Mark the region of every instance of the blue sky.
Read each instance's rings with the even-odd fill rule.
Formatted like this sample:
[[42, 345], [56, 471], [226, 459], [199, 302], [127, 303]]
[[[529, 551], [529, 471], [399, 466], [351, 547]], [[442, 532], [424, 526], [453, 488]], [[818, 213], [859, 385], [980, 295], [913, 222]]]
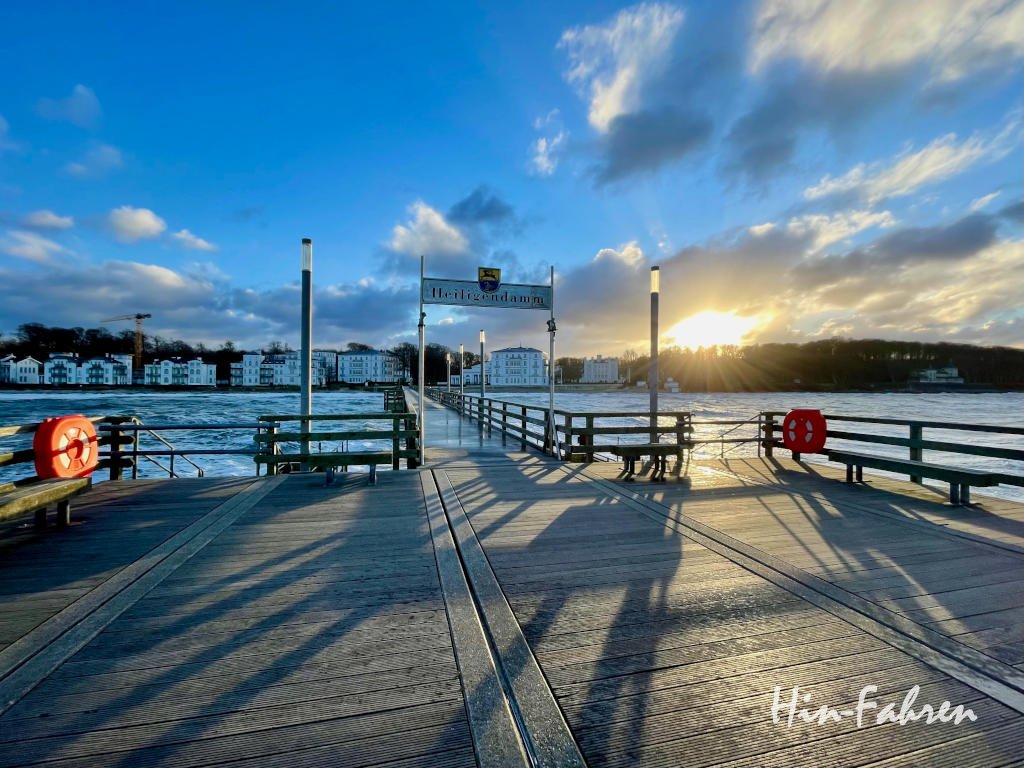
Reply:
[[[5, 6], [0, 40], [0, 273], [0, 332], [11, 335], [21, 322], [91, 327], [108, 315], [150, 311], [149, 332], [217, 345], [230, 339], [242, 348], [297, 339], [299, 242], [306, 235], [315, 241], [315, 343], [328, 348], [356, 340], [386, 346], [415, 338], [417, 255], [424, 253], [432, 276], [473, 279], [477, 265], [502, 267], [506, 281], [537, 282], [556, 266], [560, 353], [617, 353], [645, 347], [648, 268], [662, 265], [664, 342], [808, 340], [836, 335], [1024, 345], [1024, 246], [1022, 242], [1024, 3], [999, 0], [764, 1], [731, 3], [383, 4], [183, 3], [134, 7], [102, 3]], [[542, 312], [429, 309], [428, 337], [449, 345], [473, 344], [482, 325], [492, 344], [545, 344]]]

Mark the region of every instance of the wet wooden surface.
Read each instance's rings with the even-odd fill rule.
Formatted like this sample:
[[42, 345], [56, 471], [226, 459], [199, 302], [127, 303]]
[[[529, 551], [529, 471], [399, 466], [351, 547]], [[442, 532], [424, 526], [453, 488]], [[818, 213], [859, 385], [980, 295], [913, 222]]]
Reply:
[[[0, 543], [0, 663], [0, 766], [267, 765], [501, 765], [473, 736], [480, 713], [467, 717], [465, 664], [474, 657], [473, 695], [492, 657], [495, 674], [488, 697], [536, 728], [538, 711], [565, 722], [570, 743], [589, 765], [711, 766], [1013, 765], [1024, 755], [1024, 694], [1013, 675], [1022, 669], [1024, 507], [975, 495], [975, 508], [950, 508], [939, 492], [889, 479], [851, 488], [832, 469], [758, 460], [694, 463], [669, 483], [616, 483], [616, 464], [563, 465], [428, 410], [428, 431], [438, 442], [425, 472], [382, 472], [375, 488], [361, 475], [346, 475], [327, 487], [322, 476], [101, 483], [77, 501], [81, 522], [64, 531], [13, 531]], [[914, 685], [920, 689], [915, 707], [949, 701], [972, 709], [976, 722], [876, 724], [871, 710], [859, 728], [854, 715], [820, 725], [772, 717], [775, 688], [784, 701], [798, 687], [801, 707], [853, 708], [866, 685], [877, 704], [900, 703]], [[439, 577], [435, 542], [443, 540], [448, 576], [467, 578], [457, 612]], [[956, 654], [928, 643], [938, 637], [994, 663], [964, 672]], [[465, 635], [476, 647], [456, 649], [450, 628], [454, 614]], [[899, 620], [930, 629], [935, 635], [898, 632]], [[816, 578], [834, 590], [812, 590]]]

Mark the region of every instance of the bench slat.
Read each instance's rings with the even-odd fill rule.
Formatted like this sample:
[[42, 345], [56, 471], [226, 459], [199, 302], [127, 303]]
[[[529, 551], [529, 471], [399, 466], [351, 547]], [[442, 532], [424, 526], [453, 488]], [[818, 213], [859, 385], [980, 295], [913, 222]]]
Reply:
[[19, 487], [0, 495], [0, 518], [6, 519], [33, 511], [67, 499], [88, 489], [91, 483], [91, 478], [74, 478], [70, 479], [54, 479], [43, 480]]
[[828, 450], [825, 452], [830, 460], [848, 465], [868, 467], [959, 483], [968, 483], [975, 486], [986, 486], [997, 485], [999, 481], [994, 473], [984, 471], [936, 465], [908, 459], [901, 459], [875, 456], [851, 452]]

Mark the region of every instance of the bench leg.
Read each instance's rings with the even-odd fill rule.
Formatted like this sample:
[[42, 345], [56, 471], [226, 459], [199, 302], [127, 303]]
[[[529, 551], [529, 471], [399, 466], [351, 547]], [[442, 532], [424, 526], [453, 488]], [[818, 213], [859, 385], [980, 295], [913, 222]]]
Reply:
[[949, 497], [951, 505], [959, 505], [959, 485], [955, 483], [950, 483], [950, 490]]
[[964, 505], [970, 505], [970, 486], [967, 484], [962, 484], [960, 487], [960, 503]]
[[863, 467], [858, 465], [856, 468], [856, 480], [859, 484], [863, 482]]
[[626, 468], [626, 473], [624, 481], [628, 482], [632, 482], [634, 478], [635, 472], [635, 468], [636, 458], [629, 458], [625, 460]]
[[853, 483], [853, 464], [846, 464], [846, 483]]
[[37, 509], [34, 514], [34, 524], [37, 529], [45, 529], [47, 526], [47, 507], [40, 508], [42, 509]]
[[371, 464], [369, 474], [369, 485], [375, 486], [377, 483], [377, 464]]
[[60, 527], [66, 527], [70, 525], [70, 500], [66, 499], [57, 503], [57, 525]]

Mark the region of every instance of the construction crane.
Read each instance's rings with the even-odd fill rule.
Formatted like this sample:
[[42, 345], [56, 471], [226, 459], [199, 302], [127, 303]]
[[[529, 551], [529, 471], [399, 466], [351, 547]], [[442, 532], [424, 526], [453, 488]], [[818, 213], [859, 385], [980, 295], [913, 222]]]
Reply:
[[142, 364], [143, 340], [143, 320], [153, 317], [148, 313], [138, 313], [126, 315], [118, 316], [101, 320], [102, 323], [107, 323], [125, 320], [135, 320], [134, 355], [134, 363], [133, 378], [137, 378], [142, 376], [143, 369]]

